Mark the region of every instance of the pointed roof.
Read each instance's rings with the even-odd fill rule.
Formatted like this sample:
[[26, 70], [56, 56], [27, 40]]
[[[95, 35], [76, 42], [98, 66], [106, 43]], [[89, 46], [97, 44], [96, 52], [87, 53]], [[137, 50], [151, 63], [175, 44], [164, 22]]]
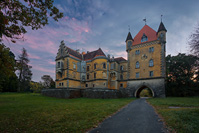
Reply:
[[126, 41], [131, 40], [133, 40], [131, 33], [129, 32], [127, 36]]
[[142, 43], [141, 40], [144, 33], [147, 37], [149, 39], [145, 42], [149, 42], [152, 41], [157, 40], [157, 38], [156, 31], [152, 29], [152, 28], [147, 25], [145, 25], [138, 33], [134, 38], [133, 46], [134, 45], [141, 44]]
[[101, 56], [105, 56], [106, 58], [106, 56], [100, 47], [99, 49], [95, 51], [89, 52], [88, 53], [83, 55], [84, 56], [84, 60], [90, 60], [94, 58], [94, 57]]
[[167, 31], [162, 21], [160, 24], [157, 32], [164, 31], [166, 31], [167, 33]]

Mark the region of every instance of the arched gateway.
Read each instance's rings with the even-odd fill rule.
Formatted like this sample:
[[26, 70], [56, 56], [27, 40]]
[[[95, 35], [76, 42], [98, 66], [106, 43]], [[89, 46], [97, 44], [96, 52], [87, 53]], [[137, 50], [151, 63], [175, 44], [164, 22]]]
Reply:
[[144, 85], [144, 86], [141, 87], [136, 90], [134, 94], [134, 97], [139, 98], [140, 97], [140, 93], [145, 89], [147, 88], [151, 91], [152, 97], [154, 97], [154, 93], [153, 89], [150, 88]]

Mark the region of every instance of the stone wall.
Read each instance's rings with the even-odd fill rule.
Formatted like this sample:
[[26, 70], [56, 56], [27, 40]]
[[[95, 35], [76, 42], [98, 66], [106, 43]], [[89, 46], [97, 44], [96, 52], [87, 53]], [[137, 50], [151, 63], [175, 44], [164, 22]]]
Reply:
[[105, 99], [120, 98], [129, 97], [128, 93], [126, 93], [125, 89], [116, 90], [106, 89], [96, 88], [80, 89], [68, 89], [64, 88], [66, 89], [45, 89], [41, 91], [42, 95], [53, 97], [62, 98], [78, 98], [82, 97], [89, 98], [96, 98]]
[[136, 97], [137, 93], [140, 90], [138, 89], [148, 88], [152, 90], [152, 93], [155, 95], [152, 97], [165, 97], [165, 79], [163, 78], [158, 78], [156, 79], [150, 79], [138, 80], [128, 81], [127, 83], [128, 85], [127, 90], [128, 92], [131, 97]]
[[80, 89], [44, 89], [41, 91], [42, 95], [43, 95], [51, 97], [62, 98], [77, 98], [81, 97], [81, 93]]

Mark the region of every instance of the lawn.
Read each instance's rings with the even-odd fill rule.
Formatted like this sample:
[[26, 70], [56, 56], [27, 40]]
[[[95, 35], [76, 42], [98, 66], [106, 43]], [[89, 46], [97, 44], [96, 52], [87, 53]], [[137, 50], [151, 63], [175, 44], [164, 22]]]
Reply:
[[2, 93], [0, 96], [0, 132], [84, 132], [93, 127], [95, 127], [107, 117], [117, 111], [121, 108], [129, 103], [134, 100], [133, 98], [111, 99], [89, 99], [85, 98], [71, 99], [60, 99], [42, 96], [43, 95], [30, 93], [29, 94], [23, 93]]
[[[158, 98], [148, 99], [149, 102], [155, 107], [157, 112], [162, 116], [168, 128], [169, 128], [173, 131], [179, 132], [182, 133], [199, 133], [199, 97], [178, 98], [174, 97], [176, 98], [167, 97], [169, 98]], [[176, 107], [181, 107], [179, 108], [175, 108]], [[174, 107], [174, 108], [170, 108], [170, 107]]]

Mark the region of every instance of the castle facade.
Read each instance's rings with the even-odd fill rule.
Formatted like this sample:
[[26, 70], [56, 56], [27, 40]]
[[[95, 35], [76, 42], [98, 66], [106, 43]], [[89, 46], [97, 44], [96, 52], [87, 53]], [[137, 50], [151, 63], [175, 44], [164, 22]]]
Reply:
[[129, 31], [126, 40], [126, 44], [127, 60], [122, 57], [115, 58], [105, 55], [101, 48], [87, 53], [83, 52], [81, 53], [66, 46], [62, 40], [56, 58], [56, 88], [81, 88], [79, 89], [94, 88], [119, 89], [126, 88], [131, 96], [137, 97], [142, 90], [142, 89], [147, 88], [151, 89], [154, 97], [165, 97], [165, 78], [166, 70], [165, 57], [166, 51], [165, 47], [166, 43], [166, 33], [167, 31], [163, 23], [161, 22], [157, 31], [157, 32], [147, 25], [144, 26], [137, 34], [134, 39]]

